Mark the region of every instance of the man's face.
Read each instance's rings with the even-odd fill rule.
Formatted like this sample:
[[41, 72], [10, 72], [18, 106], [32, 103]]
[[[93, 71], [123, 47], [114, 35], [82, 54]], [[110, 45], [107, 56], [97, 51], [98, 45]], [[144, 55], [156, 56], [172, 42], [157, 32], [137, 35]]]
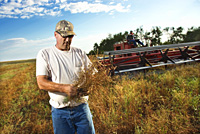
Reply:
[[65, 51], [69, 51], [70, 50], [70, 46], [72, 41], [73, 35], [65, 37], [62, 37], [58, 32], [54, 32], [55, 37], [57, 41], [56, 47], [60, 50]]

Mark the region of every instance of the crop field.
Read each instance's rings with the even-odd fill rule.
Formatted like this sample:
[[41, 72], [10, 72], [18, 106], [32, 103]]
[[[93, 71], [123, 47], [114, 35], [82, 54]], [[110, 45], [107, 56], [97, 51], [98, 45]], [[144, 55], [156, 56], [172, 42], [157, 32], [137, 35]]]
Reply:
[[[93, 115], [93, 119], [96, 131], [97, 134], [168, 134], [195, 134], [200, 133], [200, 63], [195, 63], [193, 64], [187, 64], [176, 66], [172, 66], [171, 69], [165, 70], [161, 67], [162, 73], [156, 73], [156, 70], [151, 70], [145, 75], [141, 73], [131, 77], [127, 77], [128, 75], [111, 77], [107, 76], [103, 77], [100, 73], [101, 80], [99, 86], [94, 88], [90, 95], [89, 104]], [[53, 130], [51, 118], [51, 108], [49, 104], [49, 97], [47, 92], [39, 89], [36, 82], [35, 69], [35, 60], [26, 60], [28, 61], [5, 62], [0, 63], [0, 130], [1, 134], [52, 134]]]

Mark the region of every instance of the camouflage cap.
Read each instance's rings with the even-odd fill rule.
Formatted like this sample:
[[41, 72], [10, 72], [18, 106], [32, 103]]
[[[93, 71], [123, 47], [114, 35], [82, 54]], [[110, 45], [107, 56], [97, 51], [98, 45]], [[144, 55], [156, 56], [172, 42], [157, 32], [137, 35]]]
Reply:
[[62, 21], [59, 21], [56, 25], [55, 31], [59, 32], [61, 35], [62, 36], [77, 35], [73, 32], [73, 28], [74, 28], [72, 23], [68, 21], [64, 20], [60, 20]]

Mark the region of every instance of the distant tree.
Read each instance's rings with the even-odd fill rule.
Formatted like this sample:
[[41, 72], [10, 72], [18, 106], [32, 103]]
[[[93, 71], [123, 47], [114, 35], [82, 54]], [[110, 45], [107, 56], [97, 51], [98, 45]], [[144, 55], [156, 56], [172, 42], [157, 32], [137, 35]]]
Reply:
[[92, 49], [88, 54], [89, 55], [95, 55], [95, 53]]
[[200, 27], [196, 28], [194, 27], [190, 27], [192, 28], [189, 28], [184, 38], [184, 42], [198, 41], [200, 41]]
[[106, 45], [106, 40], [104, 39], [100, 42], [99, 47], [99, 52], [102, 53], [103, 53]]
[[171, 27], [172, 32], [173, 32], [171, 36], [170, 37], [169, 42], [172, 44], [183, 42], [185, 35], [182, 33], [184, 29], [182, 28], [184, 27], [179, 27], [176, 29], [173, 27]]
[[141, 26], [135, 30], [136, 32], [136, 38], [138, 38], [142, 41], [143, 41], [144, 35], [144, 31], [142, 26]]
[[93, 47], [94, 54], [95, 52], [97, 55], [98, 48], [99, 50], [99, 47], [97, 43], [95, 43]]
[[170, 44], [171, 44], [169, 40], [171, 35], [169, 32], [170, 32], [170, 27], [167, 27], [163, 29], [163, 31], [168, 37], [167, 42], [166, 40], [163, 44], [162, 42], [163, 45]]
[[113, 37], [114, 42], [118, 42], [123, 41], [125, 37], [124, 36], [121, 32], [119, 34], [115, 34]]
[[151, 39], [151, 44], [154, 45], [160, 45], [161, 44], [161, 40], [162, 32], [160, 28], [161, 27], [156, 27], [158, 26], [154, 27], [153, 28], [151, 31], [152, 36]]
[[112, 39], [112, 34], [108, 34], [108, 38], [106, 39]]
[[[99, 53], [103, 53], [105, 51], [109, 51], [114, 50], [114, 49], [113, 45], [117, 42], [124, 41], [125, 37], [128, 33], [127, 30], [123, 35], [121, 32], [112, 36], [110, 33], [107, 38], [102, 40], [99, 45], [98, 47], [99, 49]], [[96, 49], [96, 44], [95, 47]]]
[[151, 38], [152, 40], [151, 33], [149, 32], [145, 32], [144, 37], [145, 43], [147, 46], [151, 46]]
[[125, 31], [123, 35], [124, 39], [126, 39], [126, 38], [129, 33], [128, 31]]
[[168, 32], [170, 28], [171, 27], [167, 27], [162, 30]]
[[[189, 28], [186, 34], [183, 34], [183, 27], [173, 28], [175, 27], [167, 27], [162, 30], [161, 29], [161, 28], [157, 26], [152, 28], [152, 29], [149, 33], [148, 31], [144, 33], [142, 26], [135, 30], [135, 35], [143, 41], [149, 46], [154, 45], [171, 44], [183, 42], [198, 41], [200, 40], [200, 27], [197, 28], [193, 27]], [[107, 38], [102, 40], [99, 45], [96, 43], [94, 44], [93, 49], [88, 53], [93, 55], [97, 54], [97, 49], [98, 51], [98, 53], [101, 54], [105, 51], [110, 51], [114, 49], [113, 45], [117, 42], [120, 42], [125, 40], [129, 32], [127, 31], [125, 31], [123, 35], [120, 31], [120, 33], [113, 35], [109, 34]], [[163, 32], [167, 32], [165, 33], [169, 36], [168, 40], [163, 43], [161, 41], [161, 37], [163, 34]]]

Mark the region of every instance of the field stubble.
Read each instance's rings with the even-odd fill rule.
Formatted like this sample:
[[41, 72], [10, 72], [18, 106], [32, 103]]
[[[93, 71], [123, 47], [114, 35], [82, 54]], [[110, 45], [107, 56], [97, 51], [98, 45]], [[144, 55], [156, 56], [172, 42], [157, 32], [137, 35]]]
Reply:
[[[90, 86], [93, 88], [90, 94], [89, 103], [93, 116], [94, 123], [97, 134], [110, 134], [114, 133], [123, 134], [130, 134], [134, 133], [139, 134], [154, 133], [159, 134], [168, 133], [172, 134], [177, 133], [200, 133], [200, 81], [200, 63], [178, 66], [173, 69], [167, 70], [163, 74], [158, 74], [153, 71], [144, 77], [144, 74], [139, 74], [135, 77], [129, 78], [125, 76], [120, 77], [118, 76], [112, 77], [107, 76], [105, 70], [99, 70], [99, 71], [92, 80], [97, 84]], [[0, 113], [0, 129], [1, 133], [16, 133], [25, 134], [30, 133], [34, 134], [38, 133], [47, 134], [53, 133], [50, 107], [48, 102], [49, 98], [47, 92], [38, 89], [35, 76], [35, 62], [19, 63], [0, 66], [0, 76], [1, 80], [0, 85], [0, 101], [1, 106]]]

